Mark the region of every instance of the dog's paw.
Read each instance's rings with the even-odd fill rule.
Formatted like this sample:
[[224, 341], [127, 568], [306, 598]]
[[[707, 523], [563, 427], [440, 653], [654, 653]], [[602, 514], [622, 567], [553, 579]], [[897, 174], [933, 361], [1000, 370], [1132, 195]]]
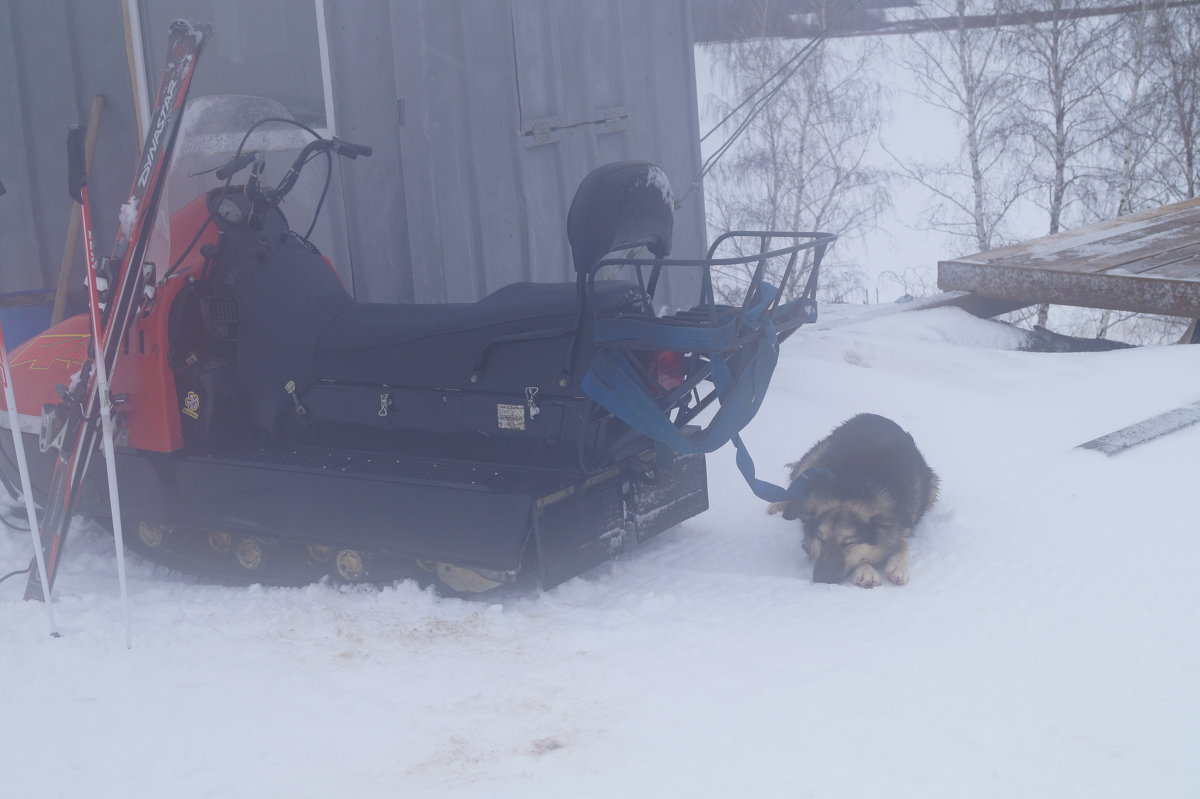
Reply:
[[886, 577], [893, 583], [897, 585], [905, 585], [909, 579], [909, 572], [906, 564], [891, 564], [885, 570]]
[[891, 557], [885, 565], [884, 573], [891, 582], [897, 585], [905, 585], [909, 579], [908, 561], [906, 555], [897, 554]]
[[775, 515], [783, 512], [787, 507], [789, 503], [788, 501], [782, 501], [778, 502], [774, 502], [769, 504], [767, 511], [769, 515]]
[[854, 569], [852, 576], [855, 584], [863, 588], [873, 588], [881, 585], [882, 579], [876, 569], [869, 564], [862, 564]]

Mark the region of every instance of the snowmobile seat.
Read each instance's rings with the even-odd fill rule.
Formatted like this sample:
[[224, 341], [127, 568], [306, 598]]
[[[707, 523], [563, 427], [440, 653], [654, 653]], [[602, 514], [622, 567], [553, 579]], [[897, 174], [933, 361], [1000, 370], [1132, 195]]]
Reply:
[[[647, 290], [639, 283], [596, 278], [595, 269], [607, 254], [644, 247], [660, 259], [670, 253], [674, 207], [668, 181], [660, 168], [645, 162], [619, 162], [598, 167], [583, 180], [568, 212], [567, 233], [577, 278], [574, 282], [510, 284], [471, 304], [360, 304], [350, 297], [322, 257], [289, 232], [281, 214], [268, 214], [262, 231], [223, 221], [217, 223], [238, 245], [229, 248], [240, 256], [226, 268], [238, 277], [239, 320], [237, 372], [247, 391], [253, 423], [267, 431], [276, 431], [281, 415], [291, 411], [315, 421], [324, 413], [308, 390], [324, 386], [338, 394], [378, 386], [433, 392], [449, 391], [524, 396], [531, 390], [557, 393], [575, 400], [592, 355], [592, 320], [618, 315], [653, 316]], [[491, 403], [492, 425], [496, 424], [496, 406]]]
[[360, 303], [348, 307], [325, 324], [318, 337], [317, 351], [332, 350], [353, 350], [389, 344], [397, 344], [417, 340], [433, 333], [450, 319], [462, 313], [471, 304], [404, 304]]
[[[471, 304], [425, 305], [360, 304], [347, 306], [323, 326], [317, 340], [313, 371], [315, 378], [328, 381], [396, 385], [459, 387], [469, 383], [481, 352], [493, 339], [539, 331], [562, 331], [558, 339], [567, 338], [575, 315], [578, 289], [575, 283], [516, 283], [504, 287]], [[635, 282], [611, 280], [597, 282], [592, 308], [600, 316], [624, 311], [645, 312], [644, 295]], [[529, 365], [512, 376], [523, 385], [534, 384]], [[531, 355], [536, 343], [515, 341], [505, 346]], [[562, 362], [560, 357], [544, 365], [556, 368]], [[557, 350], [566, 345], [560, 341]]]
[[649, 299], [638, 284], [615, 280], [591, 281], [593, 269], [608, 253], [644, 247], [660, 259], [670, 253], [673, 229], [673, 200], [669, 182], [661, 168], [647, 162], [627, 161], [604, 164], [588, 174], [579, 186], [568, 213], [567, 232], [577, 277], [576, 283], [518, 283], [505, 286], [471, 305], [350, 305], [323, 324], [316, 346], [313, 376], [324, 381], [464, 388], [486, 379], [482, 365], [503, 349], [508, 362], [502, 369], [489, 365], [486, 376], [491, 388], [513, 390], [562, 380], [564, 362], [580, 367], [572, 382], [582, 378], [589, 356], [575, 364], [570, 352], [590, 353], [591, 331], [586, 319], [625, 314], [650, 315]]
[[[516, 327], [522, 331], [539, 329], [549, 319], [572, 315], [576, 300], [576, 286], [572, 283], [524, 283], [509, 284], [474, 303], [429, 305], [421, 304], [359, 304], [350, 306], [328, 321], [321, 331], [317, 345], [317, 352], [347, 351], [409, 343], [432, 336], [449, 335], [501, 325]], [[598, 311], [611, 311], [630, 299], [640, 299], [637, 285], [624, 281], [604, 281], [598, 293]]]

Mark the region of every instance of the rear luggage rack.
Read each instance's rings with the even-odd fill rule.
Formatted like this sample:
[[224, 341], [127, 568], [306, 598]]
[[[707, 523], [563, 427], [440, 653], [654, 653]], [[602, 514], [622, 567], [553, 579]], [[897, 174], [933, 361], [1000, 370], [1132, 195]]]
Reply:
[[[777, 360], [778, 345], [801, 325], [817, 321], [816, 295], [821, 261], [836, 235], [816, 232], [760, 231], [733, 231], [716, 238], [703, 259], [611, 258], [598, 261], [586, 271], [580, 311], [582, 329], [589, 329], [595, 352], [583, 386], [586, 394], [631, 427], [626, 437], [643, 435], [678, 452], [710, 452], [734, 438], [756, 413]], [[621, 267], [633, 269], [640, 287], [652, 301], [664, 268], [701, 270], [700, 292], [695, 306], [657, 318], [650, 307], [644, 315], [626, 314], [601, 320], [589, 311], [598, 273]], [[669, 392], [657, 393], [638, 353], [666, 351], [685, 353], [686, 365], [681, 385]], [[717, 303], [713, 269], [754, 266], [739, 303]], [[686, 436], [681, 429], [718, 399], [723, 406], [707, 427]], [[757, 239], [757, 252], [728, 258], [716, 258], [718, 248], [744, 239]], [[766, 281], [768, 264], [786, 258], [778, 289]], [[790, 239], [792, 243], [772, 248], [774, 242]]]

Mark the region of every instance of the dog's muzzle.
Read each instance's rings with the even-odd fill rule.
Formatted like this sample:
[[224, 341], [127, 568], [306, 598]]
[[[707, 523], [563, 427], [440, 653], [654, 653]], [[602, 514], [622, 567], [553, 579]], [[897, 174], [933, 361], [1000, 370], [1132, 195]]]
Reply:
[[841, 552], [835, 547], [823, 547], [814, 565], [813, 578], [814, 582], [835, 584], [841, 582], [845, 574], [845, 562]]

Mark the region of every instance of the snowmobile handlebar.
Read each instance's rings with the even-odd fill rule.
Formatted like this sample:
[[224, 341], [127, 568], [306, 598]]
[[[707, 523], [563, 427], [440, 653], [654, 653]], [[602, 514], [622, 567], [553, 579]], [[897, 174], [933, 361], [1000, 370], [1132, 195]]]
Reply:
[[[367, 157], [372, 156], [373, 148], [339, 139], [335, 137], [330, 139], [318, 139], [305, 146], [292, 165], [277, 191], [281, 192], [280, 199], [289, 191], [308, 159], [314, 154], [325, 150], [329, 150], [353, 160], [360, 156]], [[227, 180], [253, 162], [259, 155], [255, 150], [236, 155], [215, 171], [215, 177], [222, 181]]]
[[311, 141], [303, 147], [278, 185], [273, 188], [263, 188], [259, 182], [265, 165], [265, 160], [260, 152], [243, 153], [230, 160], [217, 173], [218, 179], [226, 179], [252, 162], [253, 166], [245, 188], [247, 195], [253, 203], [250, 219], [251, 226], [256, 228], [260, 225], [266, 211], [278, 206], [295, 185], [305, 165], [320, 152], [332, 152], [351, 159], [370, 156], [374, 152], [371, 147], [346, 141], [333, 137], [329, 139], [319, 138]]
[[291, 191], [305, 166], [311, 158], [320, 153], [330, 151], [349, 158], [353, 160], [360, 156], [366, 157], [371, 155], [373, 151], [371, 147], [348, 142], [335, 137], [328, 139], [317, 139], [304, 146], [277, 187], [269, 193], [271, 200], [276, 205]]
[[357, 144], [333, 137], [332, 141], [334, 151], [353, 160], [360, 156], [367, 157], [372, 156], [373, 150], [371, 146]]

